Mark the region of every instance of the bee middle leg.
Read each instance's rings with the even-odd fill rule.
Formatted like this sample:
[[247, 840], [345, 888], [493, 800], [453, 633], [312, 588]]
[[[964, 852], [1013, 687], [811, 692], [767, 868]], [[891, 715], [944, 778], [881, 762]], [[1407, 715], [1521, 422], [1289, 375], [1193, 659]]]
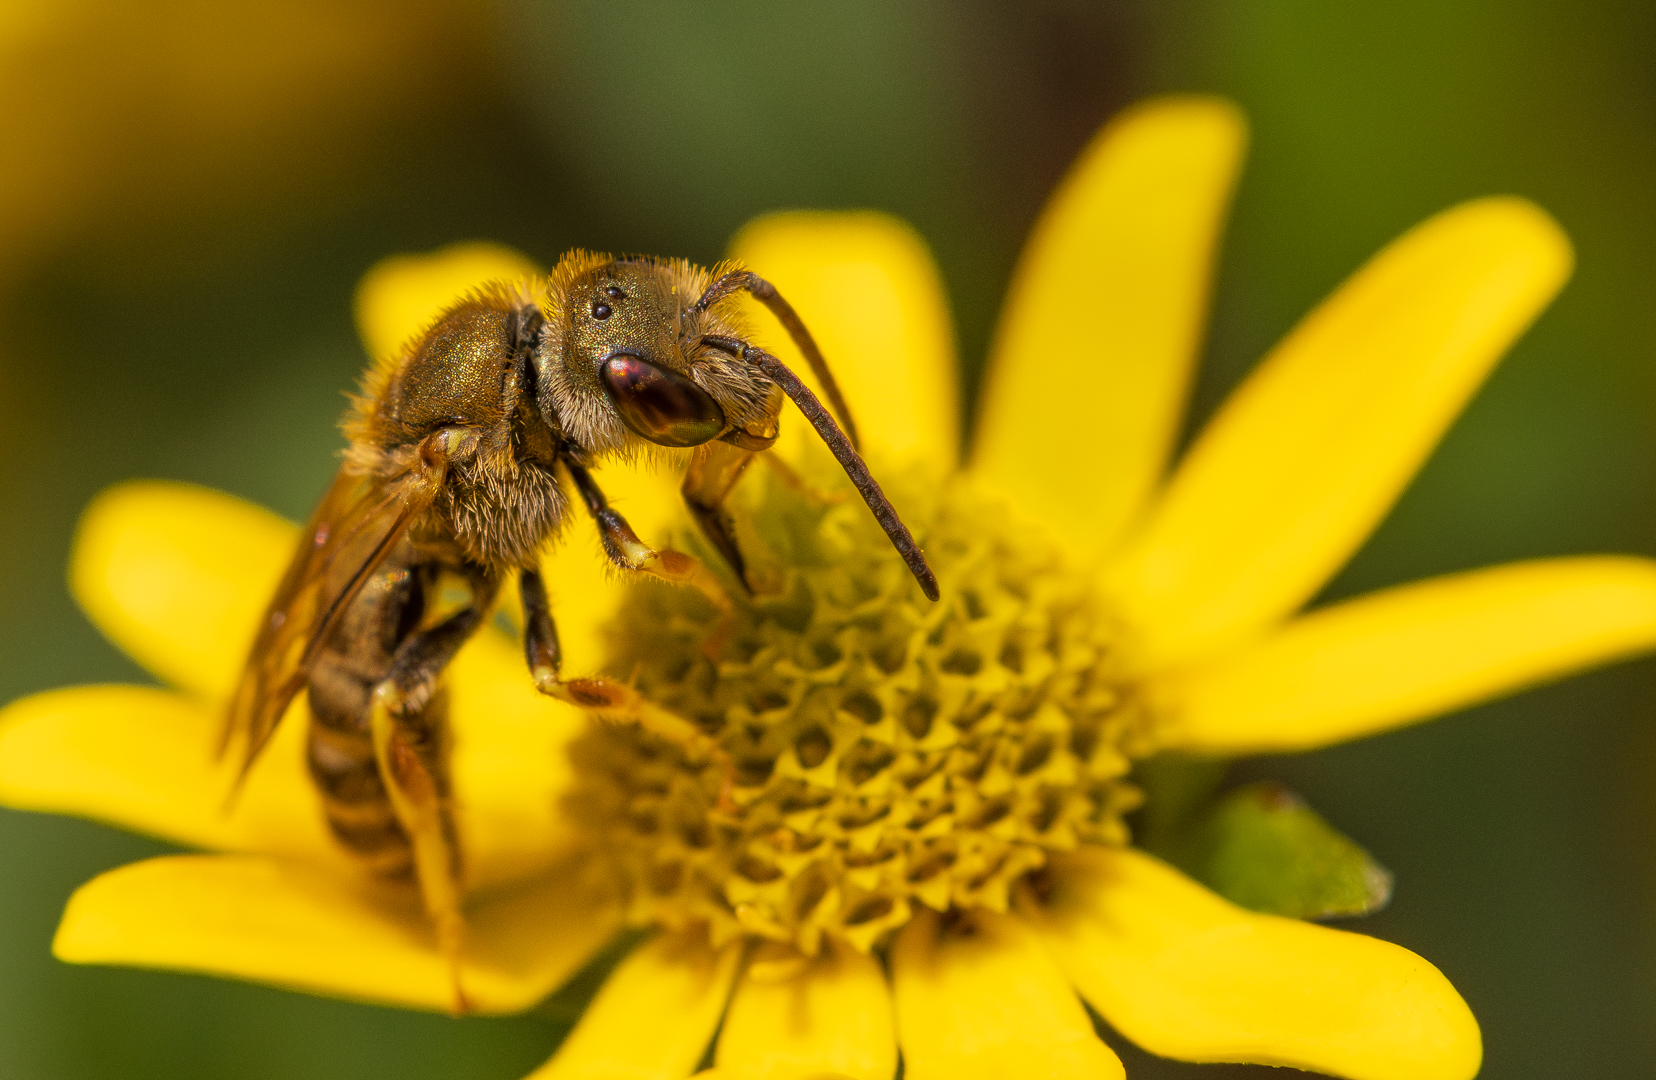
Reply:
[[495, 585], [482, 580], [474, 582], [472, 603], [435, 627], [414, 632], [399, 645], [386, 677], [374, 687], [370, 700], [369, 727], [377, 762], [393, 811], [410, 841], [415, 873], [424, 905], [436, 931], [438, 945], [449, 966], [455, 994], [455, 1013], [471, 1009], [461, 981], [461, 958], [465, 928], [461, 879], [462, 865], [449, 791], [445, 702], [435, 696], [439, 676], [463, 643], [473, 635], [493, 597]]
[[583, 678], [564, 680], [561, 675], [561, 651], [543, 580], [537, 571], [525, 570], [519, 574], [524, 616], [524, 642], [526, 659], [536, 686], [542, 693], [574, 705], [610, 723], [634, 724], [682, 749], [689, 755], [712, 761], [721, 771], [723, 779], [718, 799], [721, 810], [733, 809], [730, 796], [735, 774], [734, 761], [717, 740], [680, 715], [654, 704], [630, 686], [604, 678]]

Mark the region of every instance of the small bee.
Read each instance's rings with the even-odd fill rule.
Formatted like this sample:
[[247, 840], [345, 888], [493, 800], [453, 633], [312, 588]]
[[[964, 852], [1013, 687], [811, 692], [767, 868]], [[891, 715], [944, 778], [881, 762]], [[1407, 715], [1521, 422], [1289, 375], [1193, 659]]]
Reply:
[[[589, 469], [606, 456], [689, 451], [682, 493], [702, 531], [744, 583], [744, 564], [724, 502], [752, 458], [775, 443], [784, 396], [794, 402], [829, 446], [931, 600], [939, 591], [922, 553], [856, 452], [854, 427], [820, 351], [796, 313], [768, 282], [739, 268], [715, 273], [681, 260], [624, 259], [575, 251], [535, 284], [487, 284], [448, 308], [394, 359], [371, 367], [343, 425], [350, 444], [343, 465], [314, 512], [262, 622], [231, 705], [224, 740], [239, 747], [244, 777], [300, 689], [309, 690], [308, 765], [335, 837], [376, 875], [416, 883], [454, 977], [457, 1011], [468, 1008], [458, 975], [462, 934], [461, 859], [452, 815], [441, 672], [487, 616], [505, 580], [515, 573], [522, 599], [526, 661], [538, 689], [613, 720], [639, 723], [706, 755], [721, 753], [690, 724], [650, 705], [627, 687], [600, 679], [562, 679], [559, 643], [536, 556], [570, 516], [572, 491], [596, 522], [607, 557], [617, 566], [724, 595], [706, 567], [682, 553], [648, 547], [608, 503]], [[811, 365], [841, 424], [789, 368], [749, 341], [736, 306], [744, 290], [776, 314]]]

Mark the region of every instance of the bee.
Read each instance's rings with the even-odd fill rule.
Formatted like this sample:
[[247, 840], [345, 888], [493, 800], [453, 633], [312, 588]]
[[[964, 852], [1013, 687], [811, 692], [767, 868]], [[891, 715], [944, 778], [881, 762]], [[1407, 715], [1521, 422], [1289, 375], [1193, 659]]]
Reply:
[[[522, 602], [526, 664], [537, 689], [609, 719], [640, 724], [703, 754], [721, 753], [692, 724], [652, 706], [626, 686], [600, 679], [563, 679], [558, 639], [537, 557], [581, 504], [596, 523], [605, 553], [614, 566], [724, 595], [706, 566], [685, 554], [647, 546], [607, 501], [590, 470], [605, 458], [657, 454], [686, 457], [682, 495], [701, 530], [745, 586], [744, 562], [725, 501], [751, 460], [776, 442], [784, 398], [794, 402], [834, 454], [929, 598], [938, 599], [937, 583], [921, 551], [857, 453], [852, 421], [820, 351], [798, 315], [767, 281], [736, 267], [707, 270], [682, 260], [619, 258], [574, 251], [544, 280], [484, 285], [451, 305], [391, 360], [371, 366], [342, 426], [349, 442], [342, 466], [313, 513], [263, 618], [228, 712], [223, 747], [238, 746], [244, 778], [299, 691], [308, 691], [307, 761], [334, 837], [375, 875], [416, 885], [453, 978], [456, 1012], [468, 1008], [459, 975], [463, 933], [461, 859], [451, 804], [442, 670], [486, 618], [503, 586], [515, 575]], [[810, 364], [839, 422], [794, 372], [750, 340], [736, 305], [745, 291], [776, 314]]]

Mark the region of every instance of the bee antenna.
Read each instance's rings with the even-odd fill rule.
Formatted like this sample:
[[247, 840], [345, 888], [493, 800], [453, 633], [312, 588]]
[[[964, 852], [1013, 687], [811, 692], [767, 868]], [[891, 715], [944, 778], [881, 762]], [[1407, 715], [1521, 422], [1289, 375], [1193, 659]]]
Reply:
[[784, 390], [819, 434], [842, 467], [929, 599], [935, 601], [940, 597], [938, 582], [918, 544], [848, 438], [812, 391], [780, 360], [760, 349], [737, 339], [720, 336], [704, 336], [701, 342], [753, 365]]
[[691, 308], [691, 312], [702, 312], [719, 300], [737, 291], [746, 291], [765, 305], [782, 324], [807, 361], [820, 384], [852, 447], [859, 446], [857, 431], [846, 403], [822, 353], [801, 318], [770, 282], [748, 271], [733, 271], [722, 276], [710, 286]]

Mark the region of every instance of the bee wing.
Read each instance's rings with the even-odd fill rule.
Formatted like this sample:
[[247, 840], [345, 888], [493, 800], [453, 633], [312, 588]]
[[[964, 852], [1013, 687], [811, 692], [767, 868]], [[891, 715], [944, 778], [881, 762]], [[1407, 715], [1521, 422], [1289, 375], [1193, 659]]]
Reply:
[[391, 478], [338, 473], [303, 532], [297, 550], [266, 611], [232, 700], [220, 746], [221, 754], [234, 742], [241, 747], [243, 777], [272, 734], [289, 704], [303, 686], [318, 653], [353, 598], [415, 520], [430, 506], [441, 486], [443, 465], [431, 465]]

